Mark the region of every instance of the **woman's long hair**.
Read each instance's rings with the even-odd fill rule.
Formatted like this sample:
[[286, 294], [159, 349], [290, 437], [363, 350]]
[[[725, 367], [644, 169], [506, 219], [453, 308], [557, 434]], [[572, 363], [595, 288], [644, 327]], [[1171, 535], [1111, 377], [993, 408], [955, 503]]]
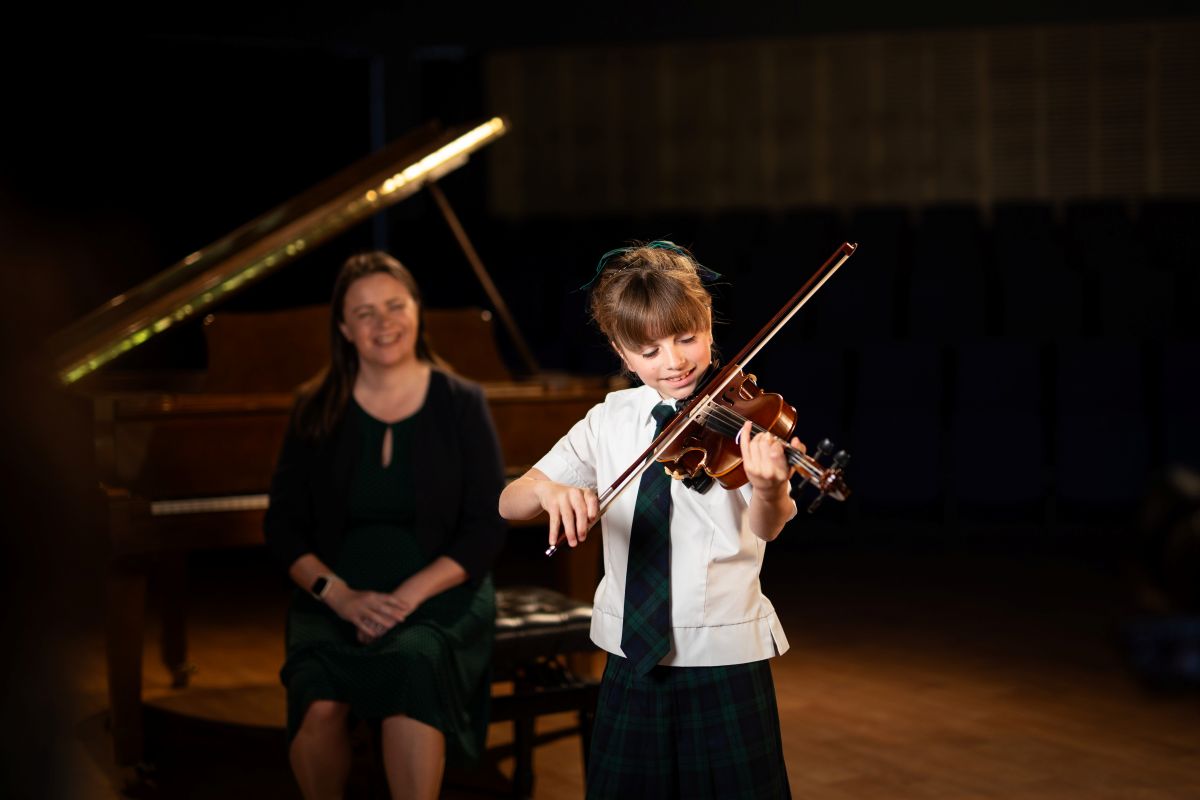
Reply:
[[303, 438], [314, 441], [327, 437], [339, 423], [349, 402], [359, 372], [359, 360], [356, 346], [344, 336], [340, 327], [344, 320], [344, 301], [349, 288], [355, 281], [372, 274], [381, 273], [389, 275], [404, 285], [417, 305], [418, 323], [416, 354], [420, 360], [440, 366], [441, 362], [429, 347], [425, 334], [423, 305], [418, 285], [410, 271], [391, 255], [381, 251], [372, 251], [351, 256], [343, 265], [334, 284], [330, 312], [330, 364], [301, 388], [297, 406], [296, 421], [298, 431]]

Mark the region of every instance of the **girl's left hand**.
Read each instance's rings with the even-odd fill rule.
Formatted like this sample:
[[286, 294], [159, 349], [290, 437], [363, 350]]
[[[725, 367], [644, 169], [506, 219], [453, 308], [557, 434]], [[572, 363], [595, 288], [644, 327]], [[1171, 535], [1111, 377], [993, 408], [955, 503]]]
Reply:
[[[743, 468], [752, 487], [756, 492], [776, 490], [787, 484], [791, 471], [785, 457], [782, 440], [767, 432], [751, 435], [751, 421], [746, 421], [739, 436]], [[804, 447], [798, 438], [793, 438], [790, 446], [803, 451]]]

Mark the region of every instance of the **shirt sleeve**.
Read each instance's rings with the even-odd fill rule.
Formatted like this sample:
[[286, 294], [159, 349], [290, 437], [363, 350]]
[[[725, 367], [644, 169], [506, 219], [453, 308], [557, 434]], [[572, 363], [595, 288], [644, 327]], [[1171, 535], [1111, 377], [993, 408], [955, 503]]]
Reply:
[[[741, 496], [747, 509], [753, 496], [753, 488], [748, 481], [736, 490]], [[788, 522], [794, 519], [797, 514], [798, 510], [797, 504], [794, 496], [791, 496], [792, 506], [791, 512], [788, 518]]]
[[590, 409], [583, 419], [574, 424], [571, 429], [533, 466], [553, 481], [581, 488], [597, 489], [597, 444], [605, 405], [601, 403]]

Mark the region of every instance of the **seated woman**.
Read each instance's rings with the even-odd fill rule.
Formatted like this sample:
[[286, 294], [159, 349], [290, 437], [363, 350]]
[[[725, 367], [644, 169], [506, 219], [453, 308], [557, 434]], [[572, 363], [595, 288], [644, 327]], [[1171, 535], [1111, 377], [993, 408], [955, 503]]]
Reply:
[[497, 438], [480, 388], [439, 368], [423, 337], [420, 294], [411, 273], [387, 253], [374, 252], [350, 257], [336, 279], [331, 306], [331, 364], [301, 395], [273, 477], [265, 526], [266, 542], [298, 587], [289, 613], [282, 679], [287, 688], [291, 766], [305, 798], [341, 797], [351, 768], [350, 718], [380, 721], [383, 759], [393, 797], [436, 798], [446, 760], [471, 762], [482, 750], [486, 726], [487, 682], [494, 627], [494, 594], [489, 572], [506, 530], [495, 509], [504, 473]]

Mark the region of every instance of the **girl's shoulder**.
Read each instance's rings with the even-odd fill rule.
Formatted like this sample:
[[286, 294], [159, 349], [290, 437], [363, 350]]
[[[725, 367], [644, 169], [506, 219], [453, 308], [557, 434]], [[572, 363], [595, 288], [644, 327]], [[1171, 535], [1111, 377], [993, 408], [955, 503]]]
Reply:
[[644, 385], [622, 389], [609, 392], [597, 407], [603, 409], [607, 413], [630, 411], [634, 411], [657, 402], [657, 393], [652, 389]]
[[649, 418], [650, 409], [658, 402], [658, 394], [652, 389], [643, 385], [609, 392], [604, 399], [589, 411], [587, 423], [590, 427], [601, 428], [617, 427], [635, 429], [645, 419]]
[[605, 396], [603, 403], [609, 405], [637, 404], [643, 400], [648, 392], [653, 391], [644, 385], [631, 387], [612, 391]]

